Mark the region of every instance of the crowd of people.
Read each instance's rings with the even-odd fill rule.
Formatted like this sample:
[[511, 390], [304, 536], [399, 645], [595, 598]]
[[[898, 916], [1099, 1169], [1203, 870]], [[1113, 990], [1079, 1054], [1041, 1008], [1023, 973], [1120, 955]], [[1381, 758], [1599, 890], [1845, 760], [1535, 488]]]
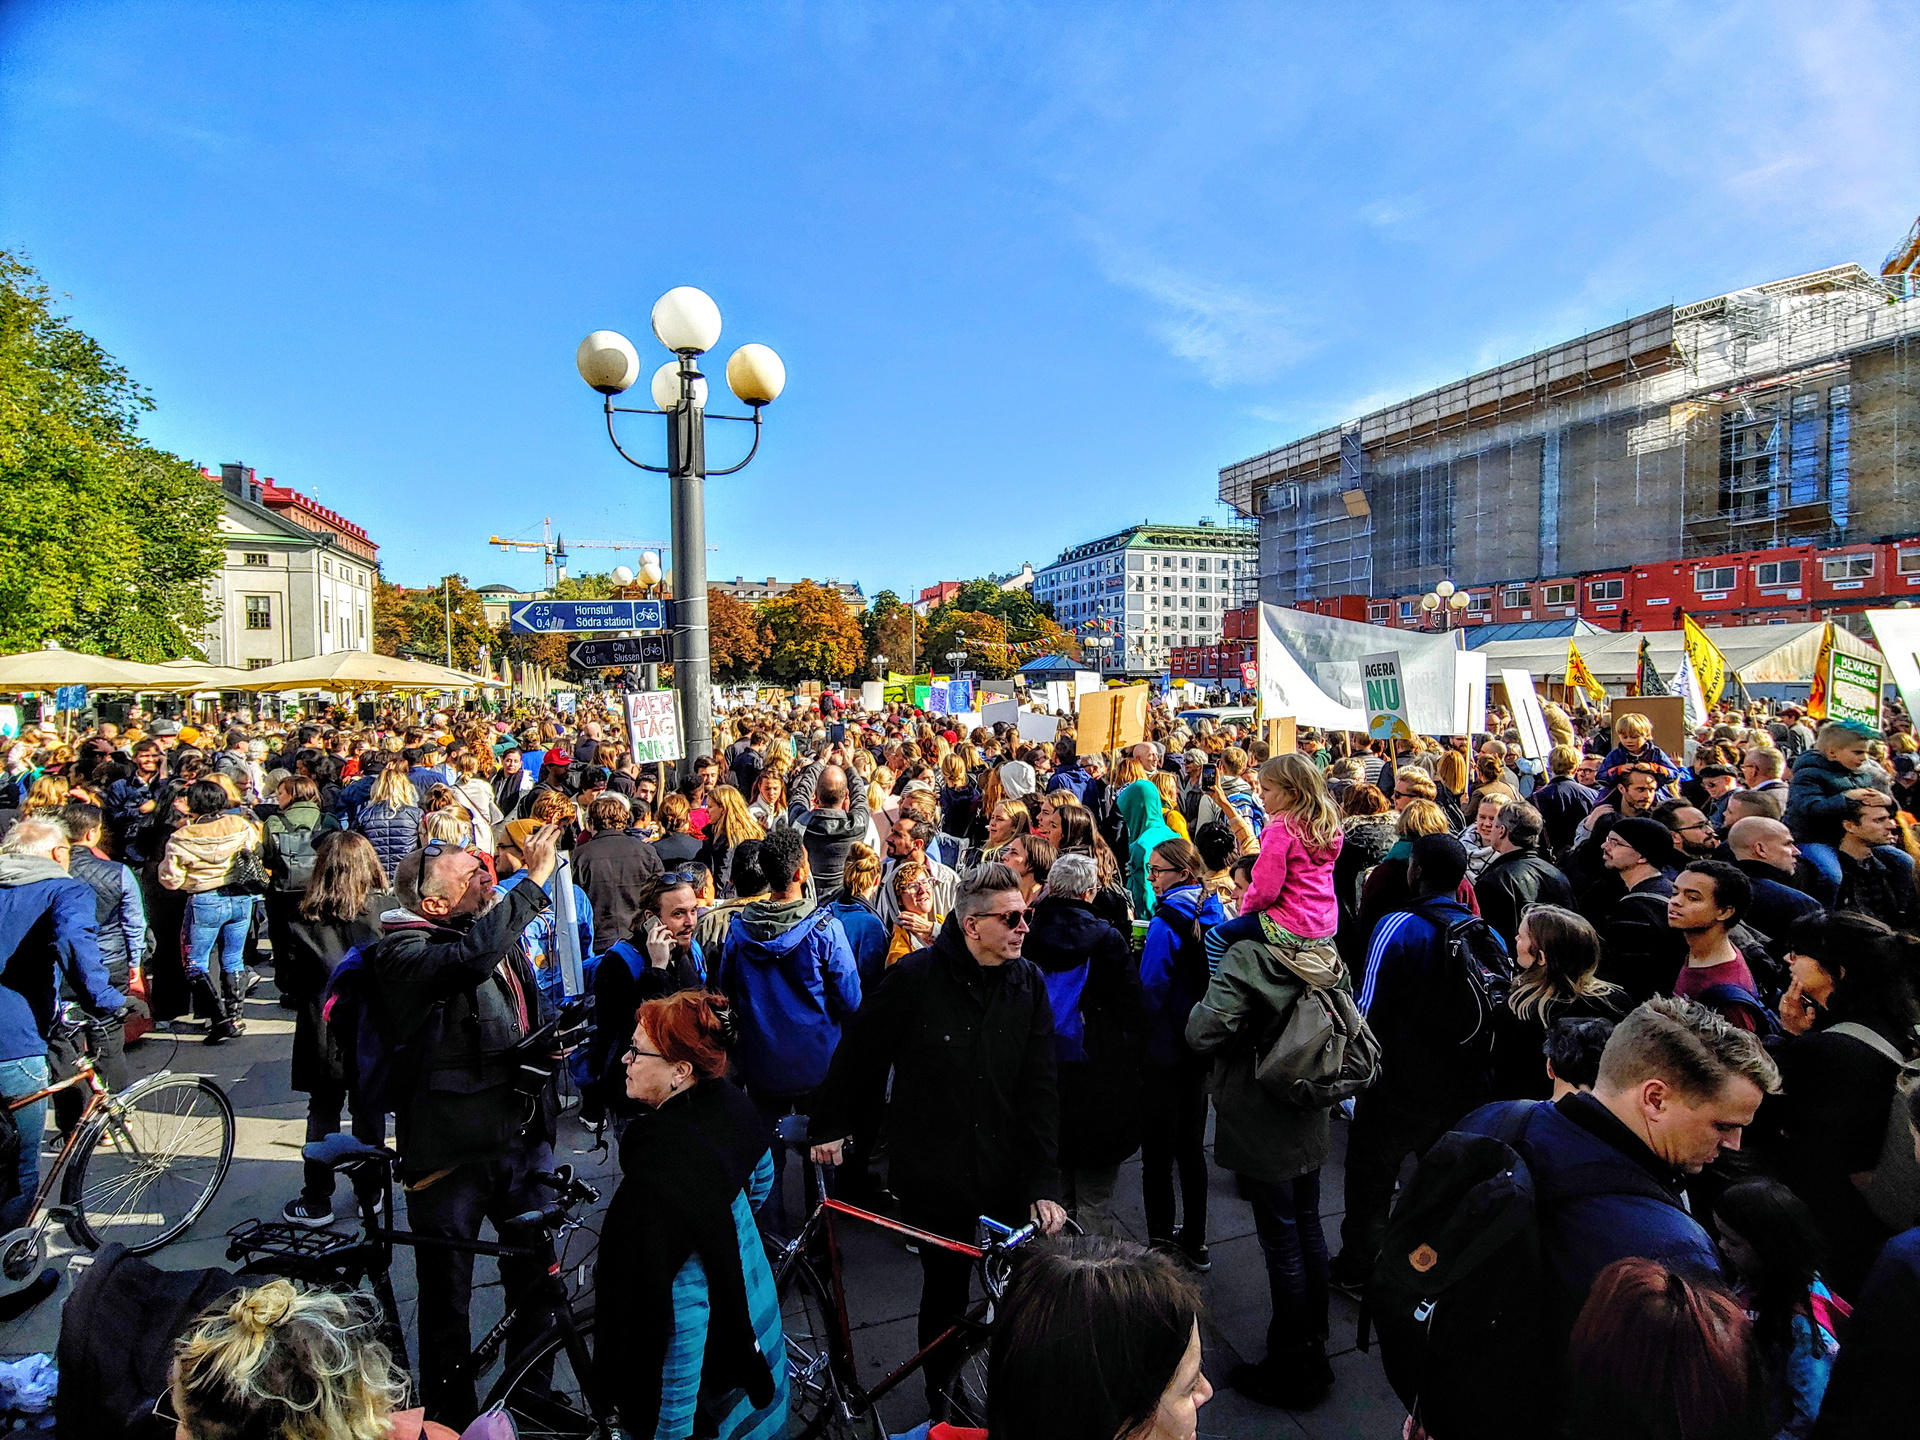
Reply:
[[[730, 712], [678, 778], [634, 761], [616, 711], [384, 714], [195, 725], [142, 717], [74, 738], [23, 734], [0, 771], [0, 1095], [24, 1096], [83, 1052], [121, 1084], [127, 1021], [202, 1023], [210, 1046], [244, 1033], [245, 998], [266, 962], [295, 1021], [292, 1083], [309, 1097], [307, 1136], [394, 1137], [412, 1229], [466, 1240], [541, 1208], [561, 1104], [619, 1144], [623, 1178], [602, 1231], [600, 1333], [600, 1376], [633, 1434], [777, 1435], [787, 1407], [776, 1299], [758, 1231], [789, 1233], [806, 1217], [815, 1167], [833, 1167], [838, 1196], [934, 1234], [970, 1240], [977, 1216], [1095, 1237], [1036, 1259], [995, 1331], [995, 1364], [1024, 1408], [1005, 1433], [1187, 1434], [1204, 1398], [1192, 1277], [1209, 1271], [1209, 1151], [1251, 1206], [1272, 1298], [1264, 1352], [1224, 1377], [1254, 1403], [1308, 1409], [1330, 1393], [1330, 1293], [1368, 1295], [1412, 1436], [1488, 1435], [1517, 1403], [1530, 1433], [1831, 1437], [1889, 1431], [1920, 1397], [1920, 1100], [1914, 731], [1897, 709], [1882, 732], [1729, 706], [1668, 750], [1644, 715], [1547, 711], [1551, 752], [1529, 759], [1501, 710], [1483, 735], [1390, 742], [1306, 730], [1281, 754], [1253, 727], [1152, 711], [1146, 735], [1115, 754], [1079, 753], [1070, 721], [1046, 744], [898, 706], [867, 714], [828, 695]], [[1462, 1361], [1450, 1308], [1412, 1334], [1392, 1308], [1453, 1258], [1418, 1226], [1469, 1223], [1444, 1187], [1491, 1144], [1529, 1168], [1539, 1266], [1530, 1382], [1486, 1383], [1524, 1352]], [[472, 1255], [419, 1253], [420, 1393], [428, 1420], [464, 1424]], [[591, 1037], [541, 1084], [526, 1045], [575, 985], [594, 996]], [[970, 1263], [921, 1246], [923, 1345], [967, 1309]], [[1047, 1319], [1080, 1292], [1137, 1317], [1091, 1359]], [[1045, 1394], [1049, 1366], [1085, 1379], [1133, 1346], [1145, 1358], [1101, 1403]], [[332, 1171], [310, 1165], [283, 1218], [313, 1228], [334, 1223]], [[1120, 1173], [1137, 1154], [1146, 1254], [1122, 1242]], [[1320, 1177], [1345, 1127], [1339, 1247], [1329, 1245]], [[509, 1295], [529, 1292], [546, 1268], [538, 1255], [501, 1262]], [[39, 1147], [24, 1145], [11, 1208], [31, 1201]], [[55, 1030], [61, 997], [88, 1023]]]

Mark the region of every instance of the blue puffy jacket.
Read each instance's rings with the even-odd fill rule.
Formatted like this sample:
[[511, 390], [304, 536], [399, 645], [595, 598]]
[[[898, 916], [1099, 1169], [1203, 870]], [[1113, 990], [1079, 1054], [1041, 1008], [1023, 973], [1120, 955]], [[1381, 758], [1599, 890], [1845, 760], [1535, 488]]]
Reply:
[[860, 975], [845, 932], [830, 908], [820, 907], [776, 934], [764, 915], [773, 906], [757, 903], [746, 906], [731, 924], [711, 986], [731, 999], [741, 1027], [736, 1052], [742, 1077], [754, 1090], [779, 1095], [798, 1095], [814, 1090], [824, 1081], [845, 1020], [858, 1009], [861, 999]]
[[43, 1057], [58, 1002], [58, 982], [63, 979], [91, 1014], [104, 1015], [119, 1009], [126, 1001], [110, 984], [97, 944], [96, 896], [87, 884], [69, 877], [57, 861], [34, 855], [0, 855], [0, 1061]]
[[1205, 929], [1224, 923], [1227, 918], [1218, 898], [1196, 885], [1178, 887], [1160, 898], [1159, 903], [1178, 913], [1189, 927], [1197, 920], [1200, 933], [1183, 956], [1183, 936], [1163, 918], [1156, 915], [1148, 928], [1139, 969], [1149, 1018], [1147, 1060], [1165, 1067], [1191, 1055], [1184, 1038], [1188, 1017], [1206, 989], [1209, 978], [1203, 946], [1199, 943]]
[[420, 829], [423, 813], [418, 806], [398, 806], [382, 803], [369, 803], [361, 807], [352, 827], [366, 837], [373, 845], [390, 881], [400, 862], [420, 847]]

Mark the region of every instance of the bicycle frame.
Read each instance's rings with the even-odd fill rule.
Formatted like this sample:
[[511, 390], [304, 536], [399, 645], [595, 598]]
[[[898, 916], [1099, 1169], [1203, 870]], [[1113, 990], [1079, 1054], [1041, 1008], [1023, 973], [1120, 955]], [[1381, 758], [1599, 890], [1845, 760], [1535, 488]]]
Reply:
[[[825, 1196], [797, 1237], [785, 1246], [778, 1280], [817, 1247], [825, 1247], [832, 1311], [828, 1361], [847, 1393], [858, 1398], [863, 1410], [870, 1410], [939, 1352], [957, 1343], [964, 1329], [979, 1329], [994, 1300], [991, 1295], [871, 1387], [860, 1384], [854, 1359], [841, 1255], [832, 1217], [837, 1213], [861, 1220], [924, 1245], [928, 1244], [980, 1261], [989, 1257], [986, 1249], [926, 1231]], [[1006, 1236], [993, 1249], [1013, 1248], [1031, 1236], [1033, 1226], [1016, 1232], [996, 1225]], [[797, 1440], [812, 1440], [827, 1419], [823, 1413]]]
[[[79, 1119], [69, 1132], [57, 1156], [50, 1165], [44, 1167], [31, 1209], [23, 1222], [23, 1228], [44, 1228], [54, 1217], [54, 1207], [47, 1206], [47, 1201], [64, 1172], [68, 1160], [98, 1114], [105, 1108], [108, 1092], [96, 1075], [91, 1061], [83, 1056], [77, 1061], [75, 1074], [26, 1096], [7, 1100], [7, 1109], [14, 1113], [84, 1083], [89, 1089], [88, 1102]], [[41, 1138], [21, 1135], [21, 1143], [39, 1145]]]

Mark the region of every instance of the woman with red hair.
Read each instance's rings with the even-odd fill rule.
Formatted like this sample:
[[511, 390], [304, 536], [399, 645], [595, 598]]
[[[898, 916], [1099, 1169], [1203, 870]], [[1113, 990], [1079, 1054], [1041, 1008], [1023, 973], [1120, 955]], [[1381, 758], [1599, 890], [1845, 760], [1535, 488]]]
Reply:
[[744, 1091], [725, 1078], [737, 1024], [724, 996], [688, 989], [641, 1005], [623, 1061], [627, 1096], [644, 1107], [621, 1136], [622, 1179], [607, 1211], [595, 1279], [598, 1316], [594, 1361], [599, 1385], [613, 1398], [625, 1428], [634, 1435], [676, 1440], [692, 1435], [698, 1415], [717, 1423], [718, 1440], [770, 1440], [784, 1429], [788, 1401], [779, 1300], [753, 1214], [775, 1181], [767, 1123]]

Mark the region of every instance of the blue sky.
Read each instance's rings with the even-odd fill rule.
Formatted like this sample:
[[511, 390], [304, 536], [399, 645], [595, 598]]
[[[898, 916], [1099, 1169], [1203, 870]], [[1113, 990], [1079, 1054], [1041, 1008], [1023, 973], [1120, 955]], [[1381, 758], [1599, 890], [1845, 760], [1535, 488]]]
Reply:
[[[393, 580], [535, 581], [538, 560], [490, 552], [488, 534], [536, 533], [544, 515], [575, 539], [665, 537], [665, 487], [613, 456], [571, 356], [587, 330], [623, 329], [652, 364], [650, 302], [675, 283], [707, 288], [727, 317], [718, 360], [750, 338], [779, 349], [791, 376], [755, 465], [708, 487], [711, 574], [858, 579], [870, 593], [1018, 566], [1130, 521], [1215, 515], [1218, 467], [1457, 376], [1641, 311], [1854, 259], [1875, 268], [1920, 210], [1920, 79], [1908, 10], [1864, 4], [1429, 5], [639, 3], [11, 3], [0, 8], [0, 245], [28, 253], [77, 318], [155, 392], [150, 438], [204, 464], [240, 459], [366, 524]], [[713, 464], [736, 437], [715, 426]]]

